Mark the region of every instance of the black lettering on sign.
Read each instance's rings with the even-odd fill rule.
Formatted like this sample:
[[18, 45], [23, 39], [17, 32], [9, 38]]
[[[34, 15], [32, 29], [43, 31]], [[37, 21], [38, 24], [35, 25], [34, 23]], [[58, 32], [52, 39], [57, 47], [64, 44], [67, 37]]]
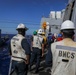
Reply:
[[66, 51], [62, 51], [63, 57], [66, 57], [67, 54]]
[[62, 51], [59, 51], [59, 55], [61, 58], [62, 55]]
[[67, 57], [70, 58], [70, 54], [71, 56], [70, 52], [67, 52]]
[[59, 57], [71, 58], [74, 59], [75, 55], [75, 53], [71, 52], [63, 51], [59, 51], [59, 55], [58, 53]]
[[71, 53], [71, 58], [74, 59], [75, 53]]

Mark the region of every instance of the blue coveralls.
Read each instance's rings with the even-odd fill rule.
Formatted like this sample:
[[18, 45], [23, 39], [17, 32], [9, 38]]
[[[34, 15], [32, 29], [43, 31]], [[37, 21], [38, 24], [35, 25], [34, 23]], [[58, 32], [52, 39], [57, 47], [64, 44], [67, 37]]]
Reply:
[[49, 48], [52, 42], [53, 43], [54, 42], [53, 35], [48, 35], [47, 40], [47, 44]]
[[48, 35], [47, 39], [48, 37], [48, 46], [47, 50], [48, 50], [46, 55], [45, 60], [46, 67], [52, 67], [52, 55], [51, 48], [51, 44], [55, 41], [53, 39], [53, 35]]
[[45, 61], [46, 65], [46, 67], [52, 67], [52, 57], [51, 46], [50, 48], [49, 46], [48, 51], [46, 55]]
[[[27, 75], [28, 69], [28, 64], [25, 64], [25, 62], [21, 62], [13, 60], [12, 63], [12, 67], [13, 71], [10, 73], [12, 74], [14, 70], [15, 72], [16, 70], [17, 75]], [[31, 53], [30, 46], [28, 42], [27, 43], [27, 39], [23, 39], [21, 43], [23, 49], [25, 50], [26, 54], [26, 55], [30, 55]], [[10, 50], [11, 52], [11, 49]]]

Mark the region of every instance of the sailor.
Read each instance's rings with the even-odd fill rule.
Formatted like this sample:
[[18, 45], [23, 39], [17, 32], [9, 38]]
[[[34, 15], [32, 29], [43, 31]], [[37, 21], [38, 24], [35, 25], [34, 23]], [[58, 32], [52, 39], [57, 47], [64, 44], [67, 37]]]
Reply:
[[[58, 42], [56, 42], [52, 44], [51, 43], [50, 54], [52, 51], [52, 63], [53, 61], [52, 65], [53, 63], [51, 70], [51, 75], [76, 75], [76, 41], [75, 43], [72, 39], [74, 35], [74, 31], [75, 27], [73, 22], [69, 20], [67, 20], [63, 22], [61, 26], [61, 31], [63, 35], [63, 40]], [[49, 60], [50, 62], [50, 58], [49, 56]]]
[[38, 73], [39, 72], [40, 60], [42, 55], [43, 58], [44, 52], [44, 41], [42, 36], [41, 35], [43, 31], [42, 29], [39, 29], [36, 35], [33, 36], [32, 41], [32, 52], [30, 62], [30, 71], [34, 61], [36, 61], [36, 66], [35, 73]]
[[57, 37], [57, 41], [59, 41], [63, 40], [63, 37], [61, 33], [59, 33]]
[[34, 36], [37, 36], [37, 31], [33, 31], [33, 34], [31, 38], [31, 52], [32, 50], [33, 42], [32, 41]]
[[57, 40], [57, 33], [54, 33], [54, 42], [58, 41]]
[[27, 29], [29, 28], [25, 27], [25, 25], [21, 23], [21, 24], [18, 25], [16, 30], [18, 31], [18, 34], [14, 36], [11, 40], [11, 42], [10, 47], [12, 48], [10, 48], [12, 60], [12, 67], [11, 74], [10, 75], [15, 71], [17, 74], [18, 75], [27, 75], [28, 70], [28, 66], [30, 58], [30, 54], [31, 50], [30, 51], [30, 46], [26, 38], [25, 37], [25, 31], [29, 30]]
[[42, 36], [44, 40], [44, 49], [46, 49], [47, 45], [47, 38], [45, 34], [45, 31], [44, 33], [43, 31]]
[[47, 38], [47, 44], [49, 49], [50, 45], [50, 44], [54, 42], [54, 37], [52, 33], [50, 32], [49, 31]]
[[[52, 54], [50, 52], [50, 47], [51, 45], [54, 41], [54, 35], [50, 32], [48, 33], [47, 42], [47, 51], [45, 59], [45, 66], [46, 64], [45, 69], [47, 71], [51, 71], [49, 70], [52, 64]], [[50, 55], [50, 59], [51, 58], [49, 62], [48, 61]], [[50, 66], [49, 64], [50, 62]]]

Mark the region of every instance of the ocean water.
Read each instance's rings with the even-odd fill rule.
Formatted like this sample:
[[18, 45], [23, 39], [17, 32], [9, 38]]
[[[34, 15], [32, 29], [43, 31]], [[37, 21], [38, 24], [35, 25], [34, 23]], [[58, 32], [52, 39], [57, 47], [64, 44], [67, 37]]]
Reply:
[[[9, 37], [9, 40], [14, 36], [17, 34], [1, 34], [1, 37], [4, 38], [5, 37]], [[31, 45], [31, 39], [32, 35], [27, 35], [25, 36], [29, 44]]]
[[[11, 57], [10, 57], [8, 49], [6, 47], [2, 47], [1, 49], [0, 47], [0, 75], [8, 75], [9, 69], [10, 64], [9, 66], [10, 62]], [[9, 37], [9, 39], [7, 43], [8, 44], [10, 40], [15, 34], [1, 34], [1, 38], [7, 37], [5, 38]], [[30, 46], [31, 44], [30, 45], [31, 42], [31, 35], [26, 35], [26, 38], [29, 44]]]

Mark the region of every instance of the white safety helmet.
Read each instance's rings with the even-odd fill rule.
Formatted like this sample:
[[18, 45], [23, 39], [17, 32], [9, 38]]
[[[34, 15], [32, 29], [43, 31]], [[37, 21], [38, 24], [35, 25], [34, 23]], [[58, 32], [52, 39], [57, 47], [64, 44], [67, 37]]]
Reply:
[[18, 25], [16, 29], [17, 30], [21, 29], [28, 30], [27, 26], [26, 28], [25, 25], [21, 23], [21, 24]]
[[61, 26], [61, 30], [66, 29], [75, 29], [74, 23], [72, 21], [68, 20], [67, 20], [63, 22]]
[[39, 29], [37, 33], [40, 34], [42, 34], [44, 32], [43, 29]]

